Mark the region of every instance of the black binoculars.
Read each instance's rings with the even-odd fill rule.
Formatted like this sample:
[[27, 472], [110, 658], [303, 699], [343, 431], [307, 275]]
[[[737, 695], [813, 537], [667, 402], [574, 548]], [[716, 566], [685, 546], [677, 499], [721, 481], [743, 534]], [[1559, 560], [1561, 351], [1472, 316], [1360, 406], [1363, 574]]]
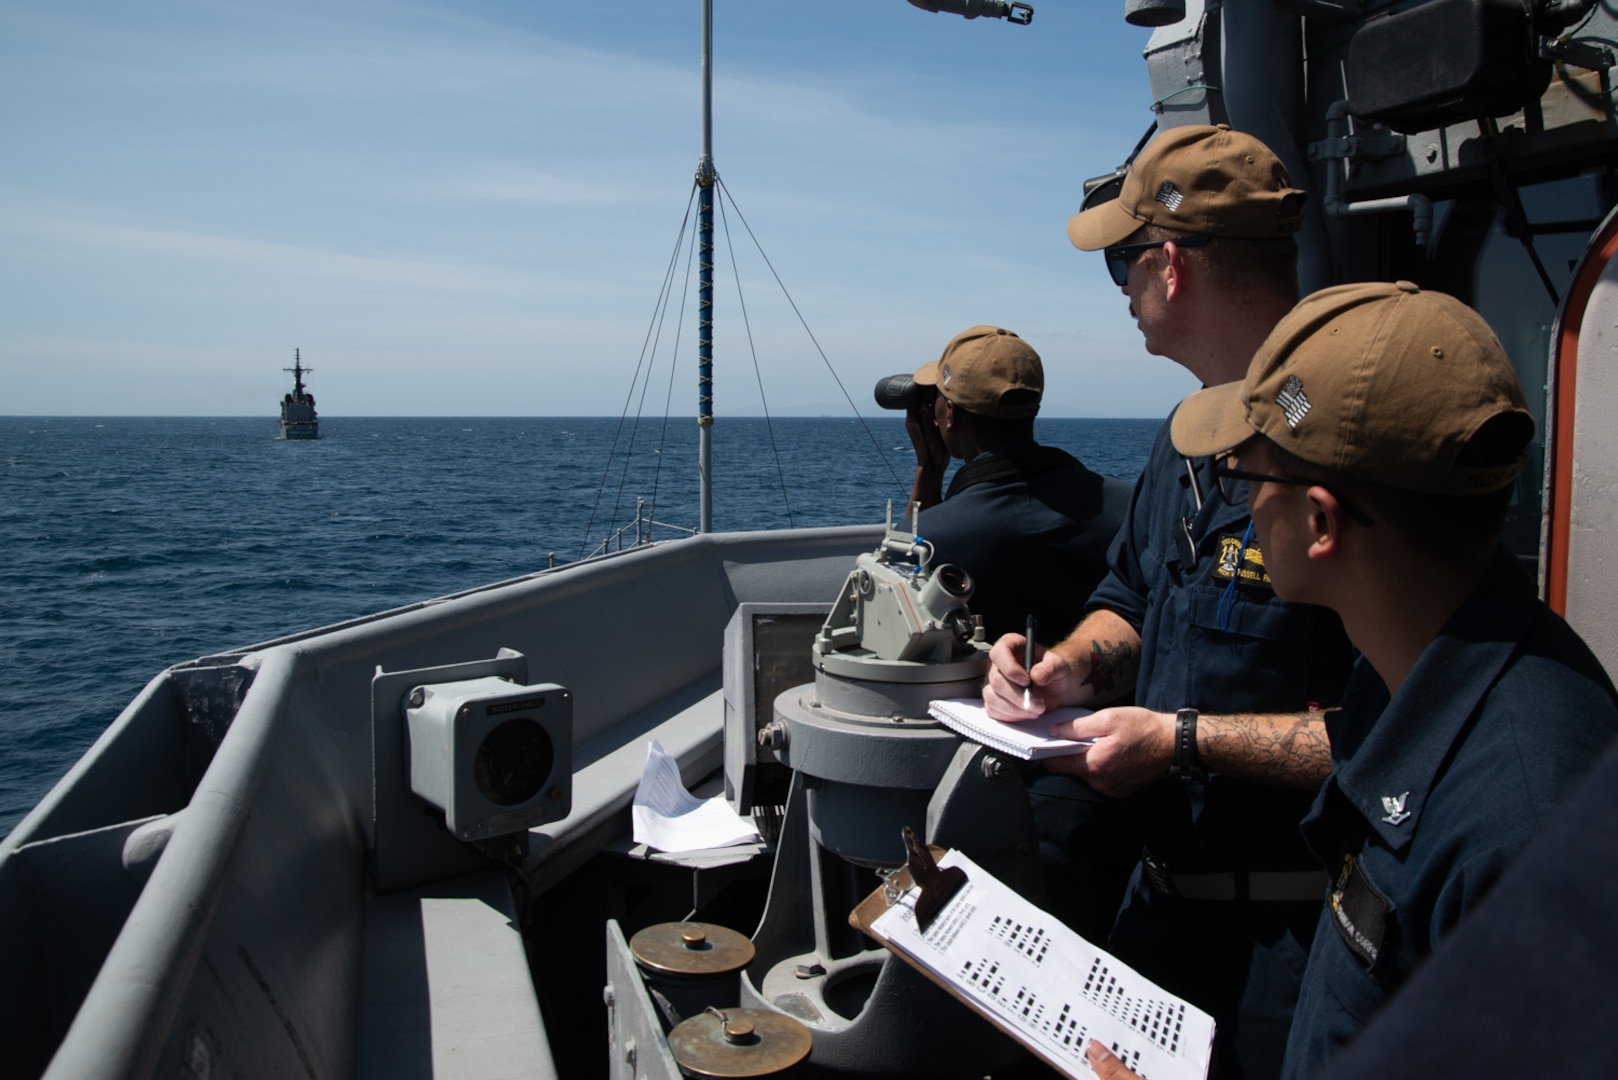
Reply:
[[876, 404], [883, 409], [894, 410], [907, 410], [913, 407], [932, 406], [937, 390], [935, 386], [918, 384], [912, 374], [896, 374], [881, 379], [876, 385], [874, 393]]

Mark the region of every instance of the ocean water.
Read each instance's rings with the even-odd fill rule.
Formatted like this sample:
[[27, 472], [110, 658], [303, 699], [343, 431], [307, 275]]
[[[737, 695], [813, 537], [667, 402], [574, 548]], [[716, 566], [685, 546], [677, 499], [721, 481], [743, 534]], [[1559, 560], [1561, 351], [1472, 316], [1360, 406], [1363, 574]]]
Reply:
[[[645, 501], [654, 539], [671, 539], [697, 524], [697, 431], [691, 418], [630, 425], [606, 418], [324, 418], [318, 442], [282, 442], [274, 418], [0, 418], [0, 836], [11, 830], [154, 675], [174, 663], [509, 578], [580, 558], [634, 519], [637, 498]], [[720, 418], [713, 437], [715, 531], [881, 522], [888, 498], [902, 506], [915, 463], [900, 417], [884, 413], [872, 420]], [[1096, 471], [1133, 479], [1146, 460], [1159, 420], [1038, 420], [1039, 440], [1068, 449]]]

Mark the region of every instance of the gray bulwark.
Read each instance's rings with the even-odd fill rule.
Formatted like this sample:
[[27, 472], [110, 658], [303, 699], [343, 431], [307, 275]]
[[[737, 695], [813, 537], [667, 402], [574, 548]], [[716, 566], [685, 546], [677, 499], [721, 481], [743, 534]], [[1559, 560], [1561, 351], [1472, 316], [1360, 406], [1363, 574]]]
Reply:
[[[343, 1078], [376, 1057], [361, 1042], [376, 995], [408, 989], [367, 977], [366, 926], [373, 833], [371, 683], [375, 669], [398, 670], [486, 659], [506, 645], [528, 656], [532, 676], [568, 686], [576, 693], [574, 815], [534, 833], [526, 875], [536, 892], [628, 831], [629, 808], [649, 733], [663, 730], [688, 777], [717, 768], [722, 754], [721, 647], [725, 627], [739, 602], [823, 602], [837, 591], [857, 553], [870, 549], [880, 530], [862, 527], [705, 536], [636, 549], [211, 658], [207, 665], [239, 663], [256, 672], [235, 716], [223, 716], [211, 694], [203, 728], [223, 735], [199, 777], [186, 774], [198, 761], [196, 720], [171, 672], [156, 678], [36, 809], [0, 845], [0, 1029], [10, 1073], [76, 1079], [192, 1076]], [[433, 1010], [427, 1013], [432, 1040], [506, 1039], [508, 1017]], [[94, 914], [62, 924], [51, 918], [53, 887], [71, 880], [56, 864], [74, 851], [77, 879], [121, 883], [79, 891]], [[464, 932], [449, 914], [424, 916], [423, 934], [461, 935], [518, 958], [521, 938], [493, 932], [482, 910]], [[75, 979], [53, 981], [53, 959], [76, 949]], [[585, 994], [600, 994], [599, 976], [566, 974]], [[461, 900], [484, 895], [467, 886]]]

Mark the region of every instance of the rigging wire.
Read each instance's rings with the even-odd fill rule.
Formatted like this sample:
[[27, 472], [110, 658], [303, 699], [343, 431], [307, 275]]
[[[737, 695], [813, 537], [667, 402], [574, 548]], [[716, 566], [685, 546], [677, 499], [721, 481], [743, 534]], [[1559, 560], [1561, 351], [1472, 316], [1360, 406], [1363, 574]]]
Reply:
[[864, 417], [860, 413], [819, 343], [763, 249], [727, 187], [720, 181], [715, 179], [725, 198], [730, 200], [731, 205], [764, 261], [832, 377], [886, 467], [896, 486], [905, 491], [907, 499], [909, 489], [899, 478], [888, 456], [882, 450]]
[[[649, 328], [648, 335], [651, 351], [649, 359], [646, 353], [647, 342], [643, 342], [642, 358], [632, 378], [623, 411], [620, 416], [613, 443], [603, 467], [602, 483], [597, 495], [597, 506], [599, 506], [601, 491], [611, 474], [613, 463], [637, 385], [641, 386], [640, 401], [636, 405], [634, 419], [629, 428], [629, 440], [625, 449], [611, 514], [601, 546], [602, 553], [609, 551], [616, 528], [616, 520], [633, 455], [633, 450], [644, 405], [645, 393], [655, 367], [657, 350], [660, 346], [669, 298], [672, 294], [673, 272], [684, 237], [683, 227], [661, 292], [655, 305], [652, 324], [656, 334]], [[594, 521], [596, 510], [593, 506], [590, 522]], [[588, 543], [589, 525], [583, 543]], [[641, 373], [642, 365], [645, 369], [644, 382]]]
[[738, 294], [738, 300], [763, 409], [767, 433], [776, 467], [789, 527], [795, 527], [786, 483], [763, 385], [760, 366], [742, 291], [739, 266], [735, 256], [724, 208], [725, 198], [729, 193], [721, 190], [722, 197], [719, 201], [720, 218]]
[[624, 405], [603, 470], [602, 476], [581, 542], [579, 558], [584, 558], [588, 552], [589, 538], [616, 451], [636, 385], [640, 380], [642, 368], [647, 365], [647, 349], [652, 344], [654, 328], [660, 340], [662, 320], [679, 254], [684, 245], [686, 232], [695, 198], [694, 189], [678, 231], [676, 243], [666, 267], [662, 288], [654, 308], [643, 343], [641, 354], [627, 392]]
[[[654, 518], [667, 435], [679, 347], [696, 247], [694, 228], [690, 247], [686, 248], [686, 234], [699, 186], [694, 184], [643, 342], [639, 360], [634, 371], [580, 546], [580, 559], [589, 554], [589, 540], [633, 402], [635, 408], [603, 549], [607, 551], [622, 503], [635, 444], [672, 297], [678, 259], [683, 250], [687, 255], [686, 282], [676, 328], [662, 428], [656, 453], [658, 460], [654, 469], [650, 517]], [[790, 528], [795, 526], [778, 447], [764, 393], [762, 377], [724, 205], [727, 200], [745, 230], [871, 444], [898, 489], [907, 490], [830, 361], [729, 190], [715, 174], [712, 182], [719, 188], [721, 219], [736, 281], [739, 304], [763, 404], [767, 429]], [[636, 399], [636, 384], [641, 388], [638, 403]]]
[[[625, 454], [610, 525], [616, 525], [616, 515], [622, 503], [624, 487], [627, 482], [635, 440], [638, 436], [639, 425], [643, 415], [646, 395], [649, 389], [652, 372], [655, 362], [655, 344], [653, 364], [648, 366], [645, 380], [641, 383], [641, 395], [636, 407], [635, 422], [631, 429], [630, 444]], [[686, 300], [689, 296], [690, 288], [691, 265], [694, 258], [696, 246], [695, 242], [686, 248], [688, 258], [685, 289], [682, 293], [682, 303], [674, 337], [673, 356], [670, 361], [670, 379], [672, 391], [672, 381], [676, 368]], [[658, 321], [657, 343], [661, 342], [662, 330], [672, 293], [671, 287], [664, 297], [662, 317]], [[656, 469], [661, 470], [661, 451], [659, 451]], [[666, 431], [668, 408], [666, 401], [664, 419]], [[655, 505], [656, 492], [655, 488], [656, 478], [654, 474], [653, 500]], [[613, 533], [609, 525], [609, 536]]]
[[[670, 362], [668, 386], [666, 391], [664, 412], [657, 453], [657, 463], [654, 469], [651, 514], [654, 518], [661, 468], [667, 443], [668, 424], [671, 408], [679, 345], [683, 335], [683, 320], [691, 290], [691, 274], [697, 247], [696, 236], [693, 234], [693, 243], [687, 248], [688, 257], [685, 283], [675, 337], [675, 354]], [[693, 186], [693, 196], [700, 186], [699, 182]]]

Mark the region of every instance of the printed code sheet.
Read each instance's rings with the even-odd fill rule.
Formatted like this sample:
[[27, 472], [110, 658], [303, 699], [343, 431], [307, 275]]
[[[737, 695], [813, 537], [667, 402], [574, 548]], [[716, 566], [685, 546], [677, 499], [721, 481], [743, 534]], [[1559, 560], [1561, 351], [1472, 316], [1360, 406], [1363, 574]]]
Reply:
[[954, 850], [939, 860], [939, 867], [960, 866], [969, 880], [922, 934], [914, 926], [914, 888], [877, 919], [873, 928], [896, 948], [915, 958], [1070, 1077], [1091, 1076], [1084, 1049], [1092, 1038], [1110, 1048], [1131, 1070], [1148, 1080], [1205, 1080], [1210, 1062], [1214, 1025], [1210, 1015], [1165, 991], [1076, 934]]

